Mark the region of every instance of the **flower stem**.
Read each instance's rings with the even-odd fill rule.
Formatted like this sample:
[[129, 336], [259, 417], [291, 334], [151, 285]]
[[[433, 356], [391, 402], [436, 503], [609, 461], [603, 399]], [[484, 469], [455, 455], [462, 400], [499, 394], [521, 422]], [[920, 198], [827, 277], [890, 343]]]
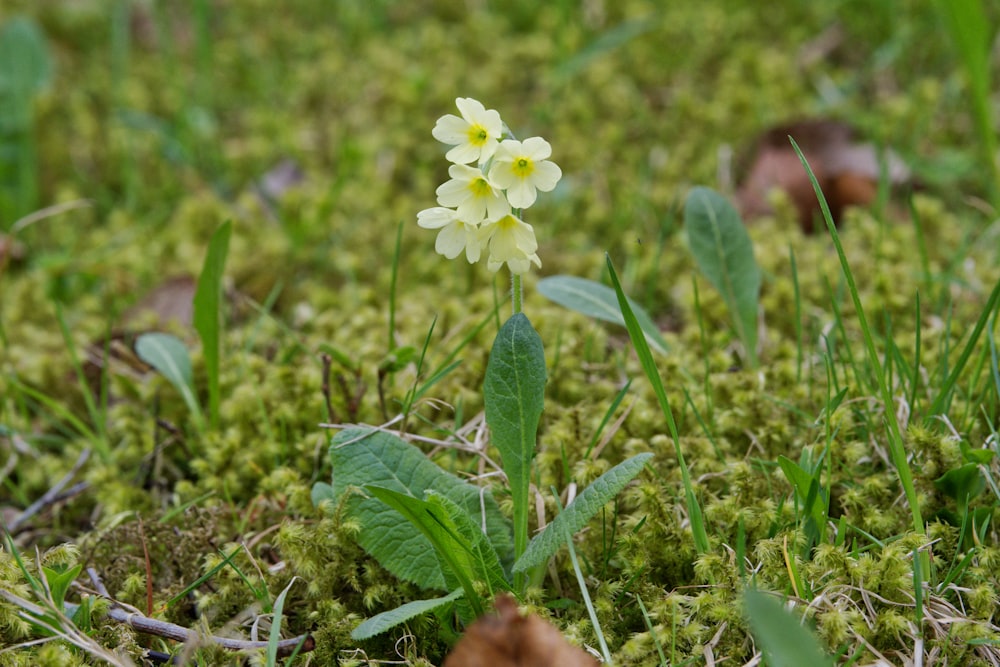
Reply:
[[521, 276], [512, 272], [511, 277], [512, 289], [511, 287], [512, 303], [512, 314], [516, 314], [522, 312], [523, 287], [522, 287]]

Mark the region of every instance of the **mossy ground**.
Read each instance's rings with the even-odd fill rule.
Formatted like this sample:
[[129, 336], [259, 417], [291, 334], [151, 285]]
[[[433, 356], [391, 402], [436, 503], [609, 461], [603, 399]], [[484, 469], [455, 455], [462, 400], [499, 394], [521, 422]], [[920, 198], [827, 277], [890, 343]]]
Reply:
[[[972, 197], [982, 192], [963, 82], [930, 3], [560, 2], [286, 2], [35, 2], [12, 1], [0, 11], [0, 21], [25, 11], [46, 31], [57, 63], [55, 85], [38, 100], [33, 134], [40, 166], [38, 207], [86, 199], [82, 206], [43, 219], [17, 232], [27, 256], [0, 272], [0, 444], [6, 461], [0, 503], [14, 515], [51, 488], [89, 447], [85, 491], [37, 516], [13, 538], [27, 558], [94, 566], [115, 598], [145, 610], [149, 575], [159, 618], [218, 631], [247, 608], [263, 609], [297, 575], [285, 604], [284, 634], [314, 633], [318, 649], [298, 663], [395, 658], [398, 633], [359, 646], [348, 634], [361, 618], [427, 595], [391, 577], [355, 545], [351, 526], [312, 507], [310, 486], [329, 477], [327, 419], [378, 424], [395, 414], [416, 373], [412, 366], [385, 379], [380, 402], [378, 368], [389, 349], [389, 292], [396, 229], [403, 224], [394, 343], [421, 347], [436, 316], [425, 366], [434, 368], [506, 297], [504, 279], [433, 254], [433, 235], [414, 224], [446, 173], [430, 129], [460, 95], [480, 99], [520, 134], [545, 136], [566, 176], [560, 187], [531, 210], [545, 276], [563, 273], [599, 280], [609, 251], [632, 294], [665, 328], [671, 354], [658, 357], [712, 540], [712, 554], [696, 559], [671, 440], [625, 334], [545, 302], [527, 278], [525, 309], [545, 343], [549, 374], [537, 461], [539, 488], [584, 485], [628, 455], [653, 450], [656, 476], [646, 473], [576, 539], [603, 629], [619, 664], [659, 664], [658, 644], [673, 664], [699, 664], [707, 653], [739, 665], [756, 653], [738, 602], [745, 579], [803, 600], [827, 649], [856, 664], [909, 659], [920, 635], [926, 655], [955, 666], [997, 659], [1000, 554], [996, 487], [972, 501], [990, 521], [976, 536], [960, 534], [959, 508], [933, 481], [965, 461], [961, 446], [997, 449], [998, 371], [985, 333], [958, 382], [944, 422], [928, 412], [1000, 275], [996, 226]], [[750, 229], [763, 273], [761, 369], [742, 369], [724, 304], [696, 274], [679, 229], [679, 206], [690, 184], [718, 185], [720, 147], [742, 148], [770, 124], [814, 114], [845, 119], [904, 155], [926, 187], [912, 206], [851, 212], [842, 225], [845, 248], [884, 358], [892, 359], [894, 406], [878, 400], [853, 307], [828, 235], [802, 236], [788, 207]], [[93, 424], [72, 359], [119, 325], [121, 314], [170, 276], [197, 275], [212, 231], [233, 219], [220, 426], [200, 433], [170, 384], [150, 374], [108, 373], [108, 409]], [[433, 388], [408, 421], [412, 432], [432, 436], [478, 415], [487, 353], [496, 328], [491, 322], [461, 350], [462, 364]], [[775, 461], [818, 457], [826, 446], [833, 519], [845, 533], [810, 550], [791, 487]], [[559, 557], [550, 578], [527, 599], [577, 643], [596, 642], [567, 558]], [[915, 534], [887, 448], [882, 414], [888, 408], [900, 415], [928, 537]], [[401, 651], [410, 664], [438, 663], [447, 649], [450, 629], [431, 616], [411, 621]], [[596, 461], [583, 455], [613, 397], [629, 377], [628, 413]], [[7, 665], [87, 664], [86, 654], [54, 643], [0, 654]], [[263, 200], [255, 183], [285, 158], [295, 160], [304, 177], [274, 203]], [[935, 570], [921, 628], [915, 625], [912, 553], [929, 549]], [[163, 643], [110, 625], [94, 630], [97, 641], [132, 654]], [[0, 644], [30, 640], [32, 629], [0, 602]], [[6, 547], [0, 553], [0, 586], [27, 596], [23, 577]], [[321, 354], [332, 347], [352, 363], [333, 365], [332, 411], [326, 411]], [[248, 547], [194, 592], [166, 605], [241, 543]], [[477, 463], [449, 452], [436, 457], [448, 469], [473, 470]], [[193, 331], [175, 329], [193, 348], [200, 388], [205, 374]], [[834, 32], [834, 46], [817, 61], [809, 49]], [[199, 665], [237, 660], [203, 648]], [[795, 258], [802, 316], [797, 316], [790, 256]], [[99, 439], [75, 427], [64, 410], [81, 420]], [[792, 565], [809, 590], [792, 586]], [[73, 345], [60, 333], [60, 311]]]

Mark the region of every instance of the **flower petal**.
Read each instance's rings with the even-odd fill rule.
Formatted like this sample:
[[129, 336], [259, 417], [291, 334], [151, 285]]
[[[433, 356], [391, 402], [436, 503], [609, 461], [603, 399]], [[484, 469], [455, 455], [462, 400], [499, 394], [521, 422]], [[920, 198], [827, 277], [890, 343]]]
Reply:
[[560, 168], [553, 162], [545, 160], [534, 163], [535, 169], [531, 177], [532, 182], [536, 188], [544, 192], [548, 192], [553, 189], [561, 178], [562, 172]]
[[[527, 180], [515, 179], [515, 182], [507, 188], [507, 197], [512, 207], [521, 209], [530, 207], [535, 202], [537, 194], [535, 186]], [[439, 203], [443, 203], [439, 198]]]
[[438, 118], [435, 126], [432, 131], [432, 136], [440, 142], [451, 145], [462, 143], [466, 140], [468, 124], [465, 120], [454, 115], [449, 114]]
[[453, 259], [466, 249], [466, 235], [464, 227], [459, 221], [443, 228], [439, 233], [436, 240], [435, 247], [436, 251], [449, 259]]
[[532, 137], [525, 140], [522, 144], [523, 155], [535, 161], [543, 160], [551, 156], [551, 145], [545, 140], [540, 137]]
[[418, 226], [428, 229], [438, 229], [456, 221], [456, 216], [455, 211], [449, 208], [439, 207], [434, 207], [418, 212], [417, 221]]

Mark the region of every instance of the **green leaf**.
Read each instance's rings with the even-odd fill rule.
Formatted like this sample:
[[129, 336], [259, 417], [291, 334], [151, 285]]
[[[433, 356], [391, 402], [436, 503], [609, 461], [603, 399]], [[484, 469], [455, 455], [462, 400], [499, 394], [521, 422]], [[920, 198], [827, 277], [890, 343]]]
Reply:
[[455, 601], [462, 597], [463, 589], [458, 589], [446, 596], [424, 600], [413, 601], [402, 605], [390, 611], [381, 613], [362, 622], [351, 632], [351, 638], [357, 641], [368, 639], [384, 632], [419, 615], [423, 614]]
[[706, 187], [694, 187], [685, 202], [685, 227], [691, 251], [700, 270], [722, 296], [731, 314], [737, 334], [744, 345], [751, 366], [756, 368], [757, 324], [758, 301], [761, 283], [761, 274], [754, 257], [752, 243], [738, 213], [726, 198]]
[[277, 663], [277, 656], [281, 634], [281, 625], [283, 617], [283, 608], [288, 593], [292, 586], [296, 581], [298, 577], [293, 577], [286, 587], [282, 590], [276, 600], [273, 611], [273, 619], [271, 625], [266, 656], [266, 663], [267, 667], [274, 667]]
[[183, 342], [173, 335], [157, 332], [142, 334], [136, 339], [135, 350], [140, 359], [149, 364], [168, 380], [179, 392], [196, 421], [201, 424], [202, 416], [195, 394], [191, 362], [188, 351]]
[[[510, 485], [513, 503], [514, 543], [515, 557], [520, 557], [527, 546], [527, 531], [531, 462], [535, 452], [538, 423], [542, 409], [546, 374], [543, 346], [539, 336], [524, 313], [516, 313], [502, 326], [493, 344], [487, 367], [484, 385], [485, 416], [491, 432], [493, 442], [500, 454], [503, 468]], [[519, 579], [514, 584], [520, 591], [523, 581]]]
[[232, 226], [230, 221], [226, 221], [215, 232], [210, 240], [204, 263], [193, 300], [193, 322], [202, 342], [209, 392], [209, 416], [212, 426], [218, 425], [220, 398], [219, 376], [220, 372], [222, 315], [221, 303], [222, 299], [222, 283]]
[[594, 515], [620, 492], [638, 474], [654, 454], [648, 452], [639, 454], [613, 467], [594, 481], [539, 534], [531, 540], [526, 552], [514, 563], [514, 572], [523, 572], [546, 562], [574, 534], [581, 530]]
[[985, 482], [980, 471], [978, 464], [969, 462], [948, 471], [934, 481], [935, 487], [960, 503], [967, 503], [980, 494], [985, 488]]
[[[620, 325], [624, 327], [625, 323], [613, 289], [598, 282], [571, 276], [560, 275], [544, 278], [538, 281], [537, 288], [541, 294], [557, 304], [590, 317]], [[629, 303], [638, 322], [649, 344], [661, 354], [667, 354], [668, 347], [659, 330], [650, 317], [637, 303], [629, 298]]]
[[461, 533], [456, 524], [440, 504], [436, 505], [426, 500], [422, 500], [384, 487], [365, 485], [365, 490], [401, 514], [426, 537], [434, 549], [442, 567], [446, 583], [450, 584], [455, 580], [465, 592], [466, 599], [473, 605], [477, 616], [483, 612], [474, 583], [477, 578], [472, 544]]
[[822, 541], [825, 529], [827, 515], [826, 504], [826, 495], [820, 487], [818, 477], [809, 473], [795, 462], [779, 454], [778, 463], [786, 477], [793, 486], [806, 513], [813, 524], [817, 540]]
[[45, 580], [48, 585], [51, 596], [53, 602], [60, 611], [64, 610], [65, 595], [72, 583], [77, 577], [82, 570], [83, 566], [78, 564], [72, 567], [60, 566], [62, 567], [51, 567], [43, 566], [42, 569]]
[[[435, 491], [459, 506], [481, 526], [485, 521], [488, 538], [504, 564], [512, 561], [510, 529], [491, 494], [479, 487], [465, 482], [428, 460], [422, 451], [392, 434], [368, 428], [351, 428], [337, 434], [330, 449], [333, 477], [331, 489], [322, 483], [313, 488], [313, 502], [329, 499], [340, 501], [350, 489], [359, 489], [366, 485], [378, 486], [418, 498], [424, 496], [426, 491]], [[352, 494], [346, 497], [346, 514], [361, 524], [360, 545], [396, 576], [428, 589], [450, 590], [437, 557], [426, 537], [404, 517], [377, 498]]]
[[744, 595], [744, 606], [752, 633], [759, 644], [763, 649], [771, 667], [829, 667], [831, 663], [814, 634], [800, 624], [799, 620], [768, 594], [748, 589]]
[[5, 23], [0, 31], [0, 102], [12, 115], [0, 120], [0, 129], [8, 129], [2, 127], [4, 123], [12, 123], [17, 130], [24, 129], [30, 118], [32, 99], [49, 85], [53, 76], [53, 65], [49, 47], [44, 35], [35, 22], [25, 17], [15, 17]]

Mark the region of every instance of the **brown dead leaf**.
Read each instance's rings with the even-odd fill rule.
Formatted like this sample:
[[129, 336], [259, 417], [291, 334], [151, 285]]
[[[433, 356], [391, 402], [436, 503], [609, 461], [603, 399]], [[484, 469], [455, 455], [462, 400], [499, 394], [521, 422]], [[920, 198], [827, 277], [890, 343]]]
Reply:
[[124, 330], [133, 329], [137, 326], [161, 326], [171, 323], [187, 328], [191, 326], [193, 319], [193, 301], [196, 289], [196, 280], [187, 274], [166, 279], [150, 291], [123, 314], [116, 328]]
[[[875, 200], [881, 171], [878, 150], [873, 144], [861, 141], [855, 129], [846, 123], [825, 119], [809, 119], [773, 128], [758, 138], [742, 183], [737, 194], [737, 202], [745, 219], [774, 213], [767, 198], [773, 189], [784, 190], [795, 205], [801, 227], [807, 233], [813, 233], [816, 218], [821, 212], [811, 183], [787, 137], [794, 138], [808, 161], [828, 202], [834, 221], [839, 223], [844, 209], [849, 206], [867, 206]], [[890, 185], [902, 185], [910, 180], [910, 172], [900, 158], [890, 150], [885, 157]]]
[[443, 667], [549, 667], [557, 665], [561, 667], [594, 667], [599, 664], [596, 659], [581, 649], [569, 643], [555, 627], [536, 615], [520, 616], [514, 597], [505, 594], [497, 597], [495, 602], [496, 614], [483, 616], [470, 626], [463, 637], [444, 661]]

